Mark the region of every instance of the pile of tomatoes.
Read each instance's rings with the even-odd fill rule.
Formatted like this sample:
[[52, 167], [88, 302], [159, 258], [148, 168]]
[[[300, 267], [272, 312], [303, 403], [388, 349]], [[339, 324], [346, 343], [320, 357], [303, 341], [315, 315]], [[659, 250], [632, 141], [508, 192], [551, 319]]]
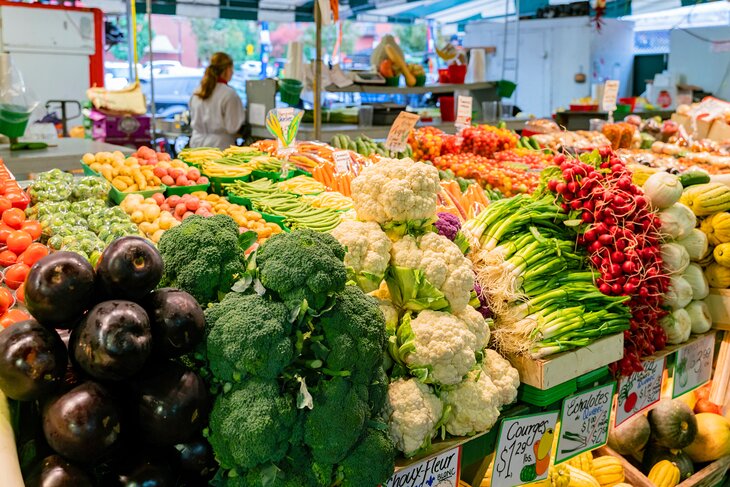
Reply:
[[417, 161], [432, 161], [442, 154], [442, 147], [444, 140], [456, 137], [447, 134], [438, 128], [428, 126], [419, 128], [410, 132], [408, 139], [408, 143], [411, 147], [413, 151], [413, 158]]
[[531, 193], [538, 187], [540, 176], [540, 171], [552, 164], [552, 155], [526, 149], [513, 149], [495, 153], [492, 158], [467, 153], [453, 154], [447, 154], [437, 157], [433, 162], [436, 167], [443, 170], [450, 169], [456, 176], [475, 180], [483, 186], [498, 190], [506, 196], [512, 196], [519, 193]]
[[460, 152], [471, 153], [482, 156], [490, 157], [497, 152], [515, 148], [517, 146], [518, 138], [516, 134], [507, 129], [503, 129], [488, 125], [478, 125], [464, 128], [460, 134], [462, 139]]
[[15, 322], [29, 319], [30, 315], [19, 306], [24, 302], [24, 284], [31, 266], [50, 253], [48, 247], [39, 242], [42, 231], [40, 222], [27, 219], [24, 210], [30, 202], [30, 198], [20, 187], [10, 174], [5, 165], [0, 162], [0, 265], [3, 269], [2, 275], [5, 286], [0, 286], [0, 327], [5, 328]]

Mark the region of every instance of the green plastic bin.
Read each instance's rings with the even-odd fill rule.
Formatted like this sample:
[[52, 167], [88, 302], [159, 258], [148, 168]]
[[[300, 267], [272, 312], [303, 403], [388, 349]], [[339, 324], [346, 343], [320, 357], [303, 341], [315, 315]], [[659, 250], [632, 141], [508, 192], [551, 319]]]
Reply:
[[167, 188], [165, 185], [161, 185], [159, 189], [148, 190], [142, 191], [124, 192], [120, 191], [112, 186], [110, 191], [109, 196], [112, 201], [118, 205], [124, 200], [127, 195], [134, 194], [139, 194], [146, 198], [150, 197], [157, 193], [164, 193]]
[[24, 135], [32, 110], [28, 111], [27, 107], [23, 107], [18, 105], [8, 104], [0, 104], [0, 132], [10, 138], [18, 138]]
[[279, 79], [279, 90], [282, 102], [292, 106], [296, 105], [300, 102], [300, 97], [303, 86], [302, 82], [296, 79], [284, 78]]
[[201, 184], [186, 186], [167, 186], [166, 193], [167, 197], [168, 196], [176, 195], [181, 196], [185, 194], [189, 194], [200, 191], [207, 191], [210, 186], [210, 183], [204, 183], [206, 184]]

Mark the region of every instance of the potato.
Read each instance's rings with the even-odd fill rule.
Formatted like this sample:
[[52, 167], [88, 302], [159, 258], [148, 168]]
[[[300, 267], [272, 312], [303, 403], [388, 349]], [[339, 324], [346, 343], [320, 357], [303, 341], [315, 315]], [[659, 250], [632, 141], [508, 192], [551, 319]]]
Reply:
[[116, 178], [112, 180], [112, 184], [117, 190], [122, 191], [123, 191], [127, 190], [128, 186], [126, 182], [118, 178]]

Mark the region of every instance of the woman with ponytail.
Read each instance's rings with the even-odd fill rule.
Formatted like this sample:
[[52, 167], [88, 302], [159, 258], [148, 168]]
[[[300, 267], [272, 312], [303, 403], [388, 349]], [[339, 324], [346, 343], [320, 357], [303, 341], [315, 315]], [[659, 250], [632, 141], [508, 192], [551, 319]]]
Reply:
[[190, 142], [190, 147], [216, 147], [223, 149], [235, 144], [238, 133], [245, 120], [245, 113], [241, 100], [233, 88], [229, 87], [228, 82], [233, 78], [233, 61], [230, 56], [222, 52], [218, 52], [213, 54], [199, 86], [193, 95], [190, 104], [192, 135]]

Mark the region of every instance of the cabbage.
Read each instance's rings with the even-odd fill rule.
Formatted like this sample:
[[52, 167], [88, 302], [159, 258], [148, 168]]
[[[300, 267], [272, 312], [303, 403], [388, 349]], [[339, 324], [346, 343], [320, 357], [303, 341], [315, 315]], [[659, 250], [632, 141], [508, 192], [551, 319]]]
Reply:
[[703, 301], [692, 301], [685, 309], [689, 315], [691, 322], [691, 329], [692, 333], [698, 334], [707, 332], [711, 328], [712, 320], [708, 305]]
[[661, 221], [660, 232], [670, 239], [676, 240], [686, 238], [696, 225], [696, 217], [692, 211], [687, 206], [680, 203], [676, 203], [668, 208], [657, 213]]
[[681, 245], [687, 250], [690, 260], [694, 261], [698, 261], [705, 257], [709, 249], [708, 240], [707, 235], [702, 230], [695, 228], [684, 238], [675, 242]]
[[660, 209], [668, 208], [680, 200], [683, 189], [678, 177], [663, 171], [661, 171], [651, 175], [646, 181], [643, 186], [643, 190], [650, 204], [653, 208]]
[[677, 344], [682, 343], [689, 339], [692, 329], [691, 319], [688, 313], [685, 309], [677, 309], [660, 321], [660, 324], [667, 336], [667, 343], [672, 344]]
[[678, 274], [684, 272], [690, 262], [690, 258], [688, 252], [682, 245], [675, 243], [667, 243], [661, 245], [661, 255], [664, 270], [669, 274]]
[[680, 276], [672, 276], [670, 279], [670, 283], [664, 298], [664, 304], [671, 307], [674, 310], [683, 308], [692, 301], [693, 293], [692, 288], [686, 280]]
[[695, 300], [701, 300], [708, 296], [709, 292], [709, 285], [702, 269], [698, 264], [693, 264], [689, 265], [682, 275], [682, 278], [686, 280], [692, 288], [693, 298]]

